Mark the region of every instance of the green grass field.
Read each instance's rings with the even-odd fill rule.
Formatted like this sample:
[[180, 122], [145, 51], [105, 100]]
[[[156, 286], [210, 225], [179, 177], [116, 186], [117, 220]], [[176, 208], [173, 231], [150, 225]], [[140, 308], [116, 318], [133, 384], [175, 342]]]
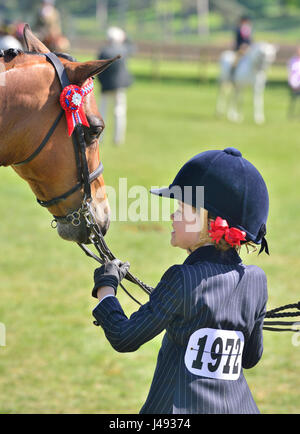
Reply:
[[[0, 168], [1, 193], [0, 320], [6, 327], [6, 347], [0, 347], [0, 413], [137, 413], [147, 396], [162, 336], [157, 337], [132, 354], [119, 354], [111, 348], [102, 331], [92, 324], [91, 310], [96, 303], [91, 294], [93, 271], [97, 263], [86, 257], [76, 245], [61, 240], [50, 226], [51, 216], [35, 202], [34, 196], [27, 185], [9, 168]], [[299, 191], [300, 119], [287, 120], [288, 93], [284, 86], [268, 86], [266, 92], [266, 124], [258, 127], [253, 123], [251, 113], [251, 95], [246, 93], [245, 122], [238, 125], [214, 118], [216, 88], [214, 84], [174, 83], [137, 81], [129, 91], [128, 133], [126, 145], [118, 148], [111, 145], [111, 126], [109, 122], [101, 151], [106, 183], [117, 188], [119, 178], [128, 177], [128, 186], [141, 185], [147, 188], [169, 184], [180, 167], [187, 159], [199, 152], [209, 149], [222, 149], [228, 146], [238, 147], [246, 158], [253, 162], [264, 175], [270, 194], [270, 217], [268, 227], [268, 239], [271, 255], [242, 255], [245, 262], [260, 265], [267, 273], [269, 289], [269, 308], [299, 300], [300, 260], [300, 210]], [[244, 371], [261, 413], [300, 413], [300, 346], [292, 345], [292, 334], [264, 332], [265, 351], [261, 361], [253, 370]], [[113, 222], [106, 238], [108, 244], [116, 256], [131, 263], [131, 271], [153, 287], [168, 267], [185, 259], [185, 252], [170, 247], [170, 222]], [[138, 306], [119, 290], [119, 298], [129, 316]], [[140, 300], [147, 301], [142, 292], [131, 285], [127, 285]]]

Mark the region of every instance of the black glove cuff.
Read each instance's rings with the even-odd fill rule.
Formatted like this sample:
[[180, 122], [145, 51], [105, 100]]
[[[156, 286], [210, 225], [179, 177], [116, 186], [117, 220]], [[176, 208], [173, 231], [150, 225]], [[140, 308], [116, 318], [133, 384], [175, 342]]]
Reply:
[[108, 276], [103, 275], [96, 280], [95, 285], [92, 291], [92, 296], [96, 298], [97, 298], [97, 292], [100, 287], [104, 286], [108, 286], [113, 288], [115, 292], [115, 296], [117, 292], [118, 283], [118, 279], [115, 277], [110, 275]]

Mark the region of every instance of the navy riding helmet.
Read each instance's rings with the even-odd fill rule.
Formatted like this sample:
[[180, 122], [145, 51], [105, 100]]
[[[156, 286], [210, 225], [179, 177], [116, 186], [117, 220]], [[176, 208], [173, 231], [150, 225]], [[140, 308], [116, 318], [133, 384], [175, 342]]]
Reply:
[[200, 153], [193, 157], [182, 167], [169, 187], [158, 189], [150, 189], [151, 193], [161, 196], [178, 199], [199, 209], [196, 191], [199, 186], [204, 186], [204, 199], [201, 206], [214, 216], [219, 216], [227, 221], [229, 226], [238, 228], [246, 232], [246, 240], [261, 245], [260, 254], [264, 249], [269, 255], [268, 246], [265, 238], [266, 232], [266, 226], [269, 208], [269, 199], [267, 187], [259, 171], [248, 161], [244, 158], [238, 149], [231, 147], [222, 150], [213, 150]]

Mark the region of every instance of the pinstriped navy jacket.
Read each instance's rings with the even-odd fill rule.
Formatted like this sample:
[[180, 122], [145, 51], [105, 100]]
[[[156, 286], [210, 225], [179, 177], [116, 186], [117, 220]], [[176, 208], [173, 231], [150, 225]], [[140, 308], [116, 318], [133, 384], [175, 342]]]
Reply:
[[151, 295], [150, 300], [128, 318], [124, 313], [122, 308], [116, 297], [108, 297], [99, 303], [93, 311], [94, 316], [102, 327], [109, 342], [118, 352], [129, 352], [134, 351], [165, 329], [166, 333], [163, 338], [151, 387], [146, 401], [140, 413], [162, 414], [175, 413], [259, 413], [243, 374], [243, 368], [247, 369], [255, 366], [262, 356], [263, 348], [262, 328], [267, 299], [267, 286], [265, 273], [257, 266], [245, 266], [234, 249], [222, 252], [210, 245], [198, 249], [188, 256], [183, 264], [170, 267], [163, 276]]

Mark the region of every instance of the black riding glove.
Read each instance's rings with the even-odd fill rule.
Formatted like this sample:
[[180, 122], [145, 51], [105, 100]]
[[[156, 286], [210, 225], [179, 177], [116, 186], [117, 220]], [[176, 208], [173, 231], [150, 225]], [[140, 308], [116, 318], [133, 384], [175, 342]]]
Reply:
[[94, 281], [95, 285], [92, 291], [92, 296], [97, 298], [97, 291], [100, 287], [104, 286], [108, 286], [114, 289], [116, 295], [118, 286], [121, 281], [126, 275], [129, 269], [130, 265], [128, 262], [123, 263], [119, 259], [115, 259], [94, 270]]

